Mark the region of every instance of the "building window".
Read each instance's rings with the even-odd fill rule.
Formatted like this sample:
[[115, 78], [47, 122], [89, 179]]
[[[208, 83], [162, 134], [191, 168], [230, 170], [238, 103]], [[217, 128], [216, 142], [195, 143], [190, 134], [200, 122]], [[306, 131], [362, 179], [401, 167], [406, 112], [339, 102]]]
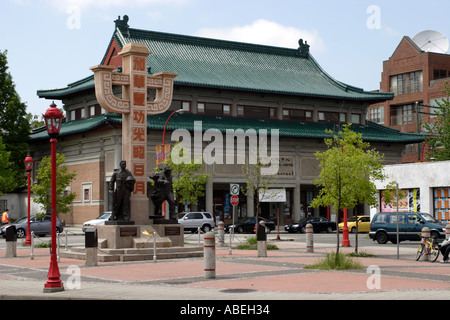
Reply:
[[409, 75], [409, 93], [423, 92], [423, 72], [421, 71], [417, 71], [415, 72], [411, 72]]
[[340, 113], [340, 123], [346, 123], [347, 121], [347, 117], [346, 113]]
[[396, 75], [391, 77], [391, 92], [392, 92], [396, 95], [406, 94], [407, 92], [407, 79], [406, 74], [399, 74], [401, 75]]
[[244, 106], [238, 106], [237, 109], [237, 115], [240, 116], [245, 116], [245, 110]]
[[378, 123], [384, 123], [384, 106], [379, 106], [381, 107], [375, 107], [370, 109], [369, 112], [369, 120]]
[[76, 110], [71, 110], [70, 113], [70, 121], [75, 121], [76, 119]]
[[361, 122], [361, 115], [359, 114], [352, 114], [352, 119], [351, 119], [353, 124], [360, 124]]
[[318, 111], [318, 121], [323, 122], [330, 122], [339, 123], [340, 121], [340, 113], [334, 112], [324, 112], [320, 111], [319, 113]]
[[291, 119], [291, 114], [289, 109], [283, 109], [283, 120], [287, 120]]
[[204, 114], [205, 112], [205, 104], [203, 103], [198, 103], [197, 106], [197, 113]]
[[443, 70], [435, 69], [433, 71], [433, 79], [436, 80], [440, 79], [447, 78], [447, 70]]
[[403, 106], [399, 106], [391, 107], [391, 125], [399, 125], [412, 124], [413, 122], [413, 106], [411, 105], [401, 105]]
[[223, 115], [231, 115], [231, 105], [223, 105]]
[[80, 119], [82, 119], [86, 118], [86, 112], [85, 108], [81, 108], [80, 111]]
[[269, 113], [269, 118], [273, 119], [277, 119], [278, 118], [277, 113], [277, 108], [270, 108]]
[[191, 103], [189, 102], [182, 102], [182, 109], [186, 112], [190, 112], [191, 110]]
[[94, 117], [96, 114], [96, 106], [90, 106], [89, 109], [89, 115], [90, 117]]
[[82, 186], [82, 202], [85, 203], [91, 203], [92, 201], [92, 183], [83, 183]]

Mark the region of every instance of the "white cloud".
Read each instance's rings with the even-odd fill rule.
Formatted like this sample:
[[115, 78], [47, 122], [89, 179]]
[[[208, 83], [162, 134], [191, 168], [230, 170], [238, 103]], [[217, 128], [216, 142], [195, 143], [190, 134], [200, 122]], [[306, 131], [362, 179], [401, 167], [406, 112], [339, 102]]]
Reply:
[[284, 26], [276, 22], [259, 19], [248, 25], [231, 27], [229, 28], [206, 28], [200, 29], [197, 33], [198, 36], [205, 37], [242, 42], [275, 46], [293, 48], [298, 48], [299, 46], [298, 42], [300, 38], [308, 42], [311, 47], [311, 52], [314, 53], [323, 52], [325, 48], [324, 42], [317, 31], [313, 29], [312, 30], [300, 29], [294, 27]]

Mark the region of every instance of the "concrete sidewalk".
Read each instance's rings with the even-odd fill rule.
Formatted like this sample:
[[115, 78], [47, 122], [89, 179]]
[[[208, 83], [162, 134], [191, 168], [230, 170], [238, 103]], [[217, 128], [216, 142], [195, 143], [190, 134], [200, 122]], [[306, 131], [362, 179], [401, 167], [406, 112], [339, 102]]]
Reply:
[[[216, 279], [204, 280], [203, 258], [119, 263], [100, 263], [95, 267], [85, 267], [84, 261], [62, 258], [58, 264], [65, 290], [57, 293], [44, 293], [43, 288], [46, 281], [49, 264], [49, 249], [35, 249], [34, 259], [30, 259], [30, 248], [24, 248], [18, 243], [18, 257], [5, 259], [5, 251], [0, 250], [0, 299], [101, 300], [181, 300], [200, 301], [221, 300], [225, 301], [326, 300], [446, 300], [450, 298], [450, 264], [433, 263], [425, 261], [415, 261], [415, 249], [401, 249], [399, 260], [395, 249], [374, 244], [369, 247], [360, 247], [359, 251], [375, 255], [375, 257], [355, 258], [366, 268], [359, 270], [333, 271], [324, 271], [304, 269], [305, 265], [314, 263], [328, 252], [334, 252], [335, 246], [315, 244], [314, 253], [306, 253], [306, 244], [301, 242], [281, 241], [269, 240], [281, 249], [276, 251], [268, 251], [268, 258], [257, 258], [257, 251], [233, 249], [230, 256], [228, 247], [216, 248]], [[352, 252], [355, 248], [343, 248], [342, 252]]]

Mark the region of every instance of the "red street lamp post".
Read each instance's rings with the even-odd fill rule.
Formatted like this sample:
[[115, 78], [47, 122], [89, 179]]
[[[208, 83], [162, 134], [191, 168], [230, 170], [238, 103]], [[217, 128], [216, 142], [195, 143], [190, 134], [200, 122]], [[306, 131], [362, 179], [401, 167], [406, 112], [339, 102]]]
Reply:
[[182, 109], [180, 109], [175, 111], [168, 117], [168, 118], [165, 124], [163, 132], [163, 140], [162, 153], [163, 151], [162, 157], [162, 161], [166, 160], [165, 159], [165, 139], [166, 129], [170, 119], [175, 113], [182, 113], [186, 110]]
[[60, 279], [60, 274], [57, 260], [56, 243], [56, 216], [57, 212], [56, 203], [56, 143], [61, 127], [63, 115], [54, 103], [53, 103], [43, 116], [45, 120], [47, 131], [50, 137], [51, 149], [51, 206], [52, 210], [51, 215], [51, 255], [49, 271], [47, 277], [48, 279], [44, 286], [44, 291], [49, 293], [63, 291], [64, 287], [62, 282]]
[[32, 157], [30, 156], [29, 156], [25, 158], [24, 162], [25, 164], [25, 168], [27, 172], [28, 180], [28, 197], [27, 218], [27, 232], [25, 241], [24, 245], [27, 246], [31, 245], [31, 241], [30, 220], [30, 178], [31, 172], [33, 168], [34, 161]]
[[[182, 109], [180, 109], [171, 113], [169, 117], [167, 119], [164, 128], [163, 132], [163, 136], [162, 155], [162, 162], [166, 161], [165, 160], [166, 155], [165, 152], [165, 141], [166, 129], [170, 119], [175, 113], [182, 113], [186, 110]], [[166, 214], [166, 209], [165, 202], [162, 208], [163, 210], [163, 215], [165, 218]]]

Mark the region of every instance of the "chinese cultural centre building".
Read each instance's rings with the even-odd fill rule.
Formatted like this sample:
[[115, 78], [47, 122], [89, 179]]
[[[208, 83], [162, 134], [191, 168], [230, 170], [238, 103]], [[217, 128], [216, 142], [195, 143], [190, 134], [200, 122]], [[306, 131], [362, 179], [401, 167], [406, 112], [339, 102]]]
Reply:
[[[447, 97], [444, 91], [446, 83], [450, 81], [450, 55], [442, 52], [428, 51], [423, 50], [411, 37], [404, 36], [390, 58], [383, 62], [383, 71], [381, 77], [380, 92], [393, 93], [395, 98], [377, 103], [369, 107], [368, 120], [409, 133], [420, 133], [429, 135], [420, 123], [433, 123], [433, 113], [436, 113], [438, 105], [435, 101]], [[402, 163], [412, 163], [427, 160], [427, 147], [422, 154], [423, 143], [414, 143], [406, 146], [402, 159]]]
[[[318, 64], [309, 52], [309, 46], [301, 40], [299, 50], [134, 29], [128, 26], [128, 17], [119, 18], [100, 64], [115, 66], [121, 72], [122, 57], [118, 54], [126, 43], [144, 43], [152, 53], [148, 59], [148, 73], [171, 72], [179, 74], [175, 81], [172, 105], [166, 113], [148, 117], [148, 176], [156, 166], [156, 146], [162, 144], [163, 131], [168, 117], [173, 111], [184, 109], [186, 113], [174, 115], [167, 125], [167, 142], [171, 143], [170, 134], [177, 129], [186, 129], [194, 135], [194, 122], [201, 121], [203, 131], [216, 128], [225, 134], [227, 129], [257, 130], [279, 130], [279, 170], [274, 188], [286, 190], [286, 202], [262, 203], [261, 216], [275, 220], [278, 208], [280, 214], [280, 224], [299, 219], [303, 209], [316, 216], [327, 216], [327, 208], [307, 209], [310, 202], [318, 193], [312, 181], [319, 176], [319, 163], [313, 154], [325, 150], [326, 129], [338, 131], [343, 123], [353, 123], [352, 129], [362, 134], [364, 139], [385, 156], [385, 164], [400, 164], [405, 145], [423, 142], [423, 135], [404, 133], [367, 120], [367, 107], [393, 99], [393, 93], [368, 92], [333, 79]], [[109, 182], [114, 170], [118, 168], [122, 153], [121, 115], [106, 112], [99, 107], [95, 94], [94, 75], [62, 87], [64, 88], [38, 91], [38, 97], [62, 101], [66, 116], [57, 145], [57, 152], [64, 154], [70, 171], [75, 171], [78, 175], [69, 189], [77, 194], [70, 214], [59, 217], [69, 224], [79, 224], [111, 209], [111, 199], [108, 192]], [[205, 193], [198, 205], [187, 208], [180, 204], [177, 210], [203, 210], [211, 212], [223, 211], [226, 220], [231, 217], [230, 184], [245, 186], [240, 164], [227, 164], [204, 165], [204, 171], [211, 174]], [[47, 131], [43, 128], [32, 132], [30, 144], [31, 155], [37, 162], [49, 152]], [[254, 216], [253, 195], [244, 196], [241, 192], [237, 213], [238, 217]], [[149, 98], [156, 94], [149, 89]], [[151, 212], [154, 206], [149, 199]]]

